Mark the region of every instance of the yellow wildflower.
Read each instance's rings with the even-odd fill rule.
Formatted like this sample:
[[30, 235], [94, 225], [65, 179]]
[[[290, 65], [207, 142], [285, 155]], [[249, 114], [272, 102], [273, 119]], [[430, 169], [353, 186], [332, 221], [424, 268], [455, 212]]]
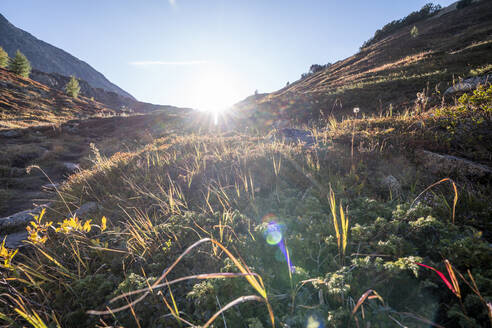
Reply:
[[66, 219], [61, 223], [59, 223], [59, 227], [57, 229], [56, 227], [56, 232], [61, 232], [65, 234], [66, 234], [72, 231], [86, 232], [90, 231], [92, 226], [90, 224], [92, 220], [88, 220], [84, 223], [76, 217], [72, 217], [68, 219]]
[[28, 226], [26, 229], [28, 233], [28, 240], [36, 244], [44, 244], [47, 240], [47, 230], [52, 226], [52, 222], [43, 223], [41, 222], [46, 210], [44, 207], [41, 212], [38, 216], [34, 216], [34, 221], [30, 222], [31, 226]]
[[107, 220], [105, 216], [102, 217], [101, 226], [101, 231], [105, 231], [107, 227]]
[[2, 265], [6, 268], [13, 268], [13, 267], [11, 263], [12, 259], [18, 251], [18, 249], [14, 250], [9, 250], [9, 249], [5, 247], [6, 237], [5, 237], [2, 243], [2, 245], [0, 245], [0, 257], [3, 258], [4, 264]]

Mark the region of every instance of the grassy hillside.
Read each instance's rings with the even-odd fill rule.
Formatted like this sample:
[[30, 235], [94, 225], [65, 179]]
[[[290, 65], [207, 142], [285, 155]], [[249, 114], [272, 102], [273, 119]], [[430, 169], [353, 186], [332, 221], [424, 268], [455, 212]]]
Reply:
[[[25, 169], [30, 165], [41, 165], [56, 184], [62, 182], [70, 171], [67, 166], [79, 164], [83, 167], [90, 165], [83, 159], [89, 154], [91, 142], [97, 146], [105, 145], [106, 154], [112, 154], [124, 147], [131, 149], [155, 137], [165, 135], [175, 119], [189, 115], [189, 110], [168, 106], [162, 106], [132, 101], [130, 113], [110, 104], [104, 104], [82, 96], [75, 99], [58, 90], [50, 88], [33, 80], [22, 77], [0, 68], [0, 145], [0, 218], [20, 211], [32, 208], [33, 203], [44, 204], [52, 195], [41, 187], [51, 182], [39, 171], [28, 174]], [[136, 114], [140, 110], [147, 114]]]
[[121, 111], [109, 108], [102, 104], [83, 97], [76, 99], [70, 97], [58, 90], [51, 89], [44, 85], [27, 78], [22, 77], [12, 73], [7, 70], [0, 68], [0, 82], [1, 86], [0, 95], [0, 129], [24, 128], [28, 127], [63, 123], [69, 120], [76, 119], [82, 119], [94, 116], [110, 116], [121, 112]]
[[[390, 110], [399, 111], [414, 107], [417, 93], [422, 92], [427, 96], [429, 105], [435, 105], [452, 99], [443, 99], [444, 91], [462, 78], [491, 71], [492, 31], [492, 3], [488, 1], [481, 1], [459, 10], [455, 10], [434, 16], [400, 28], [381, 39], [373, 42], [353, 56], [337, 62], [321, 71], [297, 81], [282, 89], [262, 97], [252, 97], [238, 104], [235, 108], [242, 114], [259, 122], [272, 118], [277, 119], [281, 118], [301, 122], [324, 116], [335, 115], [339, 117], [349, 114], [356, 105], [367, 115], [374, 113], [385, 113]], [[414, 38], [410, 33], [413, 27], [417, 27], [418, 33]]]
[[[119, 152], [108, 158], [94, 150], [91, 168], [72, 176], [62, 188], [53, 208], [29, 227], [31, 247], [14, 255], [3, 249], [1, 321], [17, 327], [30, 320], [43, 328], [41, 322], [55, 326], [78, 326], [173, 327], [204, 324], [212, 318], [214, 327], [303, 327], [307, 326], [344, 327], [350, 326], [469, 327], [488, 327], [492, 321], [487, 305], [492, 296], [490, 176], [468, 176], [463, 172], [443, 169], [439, 172], [426, 169], [413, 151], [423, 145], [434, 151], [446, 149], [459, 155], [463, 144], [468, 149], [490, 147], [490, 132], [492, 93], [492, 87], [463, 98], [459, 106], [435, 108], [425, 115], [411, 113], [391, 117], [330, 121], [311, 130], [317, 141], [312, 147], [272, 140], [269, 136], [252, 133], [200, 133], [183, 123], [180, 129], [133, 151]], [[97, 202], [98, 208], [77, 218], [70, 215], [79, 205], [90, 201]], [[478, 150], [467, 154], [483, 162], [491, 161]], [[459, 133], [468, 127], [477, 139], [470, 139], [468, 133]], [[445, 273], [443, 279], [428, 267]]]

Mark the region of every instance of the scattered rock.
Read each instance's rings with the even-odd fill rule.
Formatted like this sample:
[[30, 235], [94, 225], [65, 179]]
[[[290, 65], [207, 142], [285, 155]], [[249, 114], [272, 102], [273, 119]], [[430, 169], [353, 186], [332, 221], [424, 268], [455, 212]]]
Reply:
[[0, 218], [0, 233], [6, 233], [13, 230], [21, 228], [25, 228], [29, 222], [33, 220], [33, 215], [39, 215], [43, 207], [47, 207], [51, 204], [46, 204], [37, 207], [33, 209], [27, 210], [13, 214], [7, 217]]
[[281, 140], [287, 143], [302, 143], [307, 146], [311, 146], [315, 144], [315, 139], [310, 131], [303, 130], [291, 128], [284, 128], [279, 130], [272, 136], [272, 140]]
[[93, 212], [99, 209], [100, 207], [98, 203], [94, 202], [91, 201], [91, 202], [84, 203], [84, 204], [80, 206], [80, 208], [76, 210], [74, 214], [79, 217], [83, 216], [91, 212]]
[[0, 235], [0, 241], [4, 242], [3, 241], [5, 237], [5, 247], [11, 249], [16, 249], [21, 247], [24, 246], [24, 241], [28, 239], [27, 238], [28, 235], [26, 230], [25, 230], [17, 232], [6, 235]]
[[1, 137], [12, 138], [16, 138], [22, 136], [22, 132], [19, 130], [8, 130], [6, 131], [0, 131], [0, 135]]
[[456, 84], [449, 88], [445, 91], [444, 95], [453, 94], [459, 92], [464, 92], [469, 91], [475, 89], [479, 85], [484, 85], [491, 84], [492, 82], [492, 75], [485, 75], [483, 76], [479, 76], [468, 78]]
[[492, 169], [489, 167], [481, 164], [475, 163], [469, 160], [450, 155], [443, 155], [424, 150], [418, 150], [416, 153], [417, 160], [421, 162], [426, 169], [435, 174], [440, 173], [454, 173], [459, 176], [474, 177], [478, 178], [487, 177], [492, 177]]
[[63, 165], [67, 173], [74, 173], [80, 170], [80, 168], [79, 164], [77, 164], [70, 162], [63, 162]]
[[390, 190], [393, 196], [399, 196], [401, 193], [401, 185], [399, 181], [392, 175], [388, 175], [381, 180], [381, 184], [385, 189]]

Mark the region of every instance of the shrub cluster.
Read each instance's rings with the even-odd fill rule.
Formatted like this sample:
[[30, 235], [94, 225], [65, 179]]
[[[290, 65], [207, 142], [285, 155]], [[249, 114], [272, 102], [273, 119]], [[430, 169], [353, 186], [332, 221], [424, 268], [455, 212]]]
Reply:
[[429, 3], [422, 7], [419, 11], [414, 11], [404, 18], [397, 20], [392, 21], [376, 31], [373, 37], [363, 43], [361, 49], [365, 48], [377, 42], [401, 28], [415, 23], [432, 16], [438, 13], [442, 8], [440, 5], [436, 5]]
[[301, 75], [301, 79], [303, 79], [320, 71], [331, 66], [332, 64], [330, 63], [328, 63], [324, 65], [316, 64], [311, 65], [309, 72], [305, 73], [304, 73]]

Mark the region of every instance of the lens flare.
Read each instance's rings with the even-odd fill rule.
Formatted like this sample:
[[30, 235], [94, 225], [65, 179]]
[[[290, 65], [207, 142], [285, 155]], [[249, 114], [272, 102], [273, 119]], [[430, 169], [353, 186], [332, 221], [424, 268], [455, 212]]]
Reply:
[[[278, 260], [283, 256], [282, 260], [286, 261], [290, 272], [293, 273], [295, 269], [291, 262], [289, 251], [286, 247], [286, 242], [284, 236], [286, 229], [284, 224], [278, 222], [278, 218], [273, 214], [267, 214], [262, 218], [262, 222], [267, 223], [267, 226], [264, 235], [266, 241], [268, 245], [280, 247], [274, 257]], [[280, 252], [281, 256], [278, 256]]]
[[306, 324], [306, 328], [324, 328], [323, 320], [317, 315], [313, 314], [312, 314], [308, 316]]
[[266, 238], [266, 242], [270, 245], [275, 245], [279, 244], [282, 240], [283, 236], [281, 231], [281, 227], [273, 221], [268, 224], [268, 225], [265, 238]]

